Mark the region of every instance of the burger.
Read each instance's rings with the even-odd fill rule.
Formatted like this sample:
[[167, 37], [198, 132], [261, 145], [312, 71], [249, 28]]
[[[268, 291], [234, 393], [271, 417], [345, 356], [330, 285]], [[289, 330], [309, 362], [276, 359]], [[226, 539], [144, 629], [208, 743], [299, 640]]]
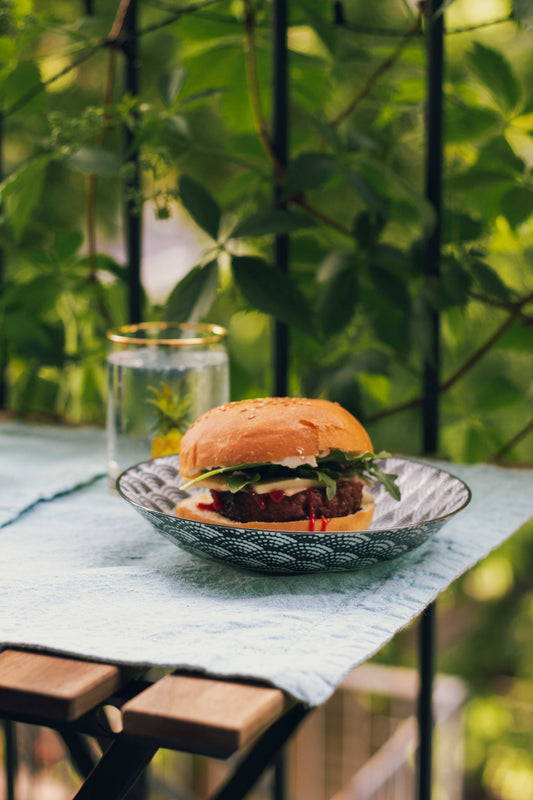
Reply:
[[378, 467], [369, 435], [359, 421], [337, 403], [321, 399], [273, 397], [227, 403], [212, 409], [197, 419], [182, 437], [180, 449], [180, 475], [183, 481], [181, 488], [186, 491], [194, 487], [203, 490], [191, 494], [177, 505], [176, 512], [179, 517], [212, 523], [262, 529], [277, 529], [301, 531], [349, 531], [366, 529], [373, 519], [374, 499], [368, 488], [373, 481], [380, 481], [396, 499], [401, 499], [394, 475], [383, 473]]

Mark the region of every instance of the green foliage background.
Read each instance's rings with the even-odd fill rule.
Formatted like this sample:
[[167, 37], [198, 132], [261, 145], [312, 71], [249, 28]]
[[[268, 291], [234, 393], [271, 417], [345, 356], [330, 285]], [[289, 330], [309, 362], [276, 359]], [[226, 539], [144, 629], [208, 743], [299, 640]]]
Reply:
[[[119, 3], [97, 3], [90, 15], [81, 3], [36, 0], [2, 0], [0, 7], [0, 87], [3, 152], [1, 247], [0, 354], [7, 407], [17, 412], [73, 422], [103, 422], [105, 405], [105, 330], [126, 321], [128, 269], [100, 245], [117, 235], [124, 193], [139, 206], [148, 201], [159, 219], [184, 220], [202, 231], [207, 246], [198, 264], [171, 290], [164, 303], [144, 297], [144, 319], [208, 320], [228, 326], [233, 399], [272, 393], [271, 331], [274, 317], [290, 329], [290, 392], [337, 399], [366, 423], [377, 448], [410, 453], [420, 452], [421, 373], [428, 351], [430, 314], [437, 308], [442, 320], [441, 455], [455, 460], [530, 462], [533, 421], [533, 3], [492, 2], [490, 19], [481, 4], [457, 0], [446, 9], [445, 166], [442, 277], [425, 279], [421, 263], [423, 242], [435, 221], [424, 196], [424, 109], [426, 65], [423, 12], [407, 2], [347, 0], [334, 11], [326, 0], [291, 3], [289, 27], [291, 158], [287, 171], [277, 163], [271, 147], [271, 6], [262, 0], [203, 0], [193, 3], [146, 0], [140, 3], [141, 96], [131, 97], [123, 92]], [[515, 732], [496, 753], [478, 704], [469, 718], [473, 785], [488, 797], [519, 798], [498, 779], [500, 759], [519, 764], [517, 771], [533, 784], [531, 729], [512, 717], [517, 680], [532, 703], [531, 635], [533, 594], [527, 580], [532, 560], [529, 530], [478, 570], [494, 568], [492, 595], [475, 576], [458, 585], [448, 601], [464, 610], [472, 596], [486, 600], [487, 621], [477, 628], [493, 642], [493, 625], [506, 644], [479, 662], [481, 647], [450, 655], [446, 666], [475, 677], [480, 691], [494, 690], [494, 675], [506, 674], [511, 682], [486, 713], [511, 719]], [[131, 166], [125, 162], [123, 131], [128, 128], [141, 158], [142, 190], [131, 195]], [[272, 261], [272, 235], [290, 232], [291, 270], [285, 275]], [[273, 174], [280, 183], [284, 206], [273, 206]], [[505, 599], [515, 614], [508, 625]]]

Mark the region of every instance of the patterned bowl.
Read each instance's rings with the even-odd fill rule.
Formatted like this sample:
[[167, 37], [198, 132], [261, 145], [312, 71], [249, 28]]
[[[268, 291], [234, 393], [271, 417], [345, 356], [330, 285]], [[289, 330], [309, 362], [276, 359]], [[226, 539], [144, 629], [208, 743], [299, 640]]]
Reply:
[[379, 485], [372, 488], [376, 506], [373, 522], [368, 530], [353, 532], [295, 532], [248, 529], [228, 525], [208, 524], [176, 517], [174, 510], [176, 505], [186, 494], [180, 490], [179, 456], [173, 455], [150, 460], [130, 468], [121, 474], [117, 481], [118, 492], [127, 501], [162, 534], [183, 549], [195, 554], [256, 571], [283, 574], [353, 570], [397, 557], [420, 545], [437, 532], [448, 519], [468, 505], [472, 494], [466, 484], [448, 472], [420, 462], [394, 457], [388, 459], [380, 465], [388, 472], [396, 472], [403, 499], [398, 503]]

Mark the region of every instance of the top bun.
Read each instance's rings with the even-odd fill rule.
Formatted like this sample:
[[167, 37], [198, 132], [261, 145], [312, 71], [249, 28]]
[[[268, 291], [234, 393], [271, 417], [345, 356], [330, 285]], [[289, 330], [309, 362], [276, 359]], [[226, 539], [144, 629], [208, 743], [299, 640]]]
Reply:
[[205, 470], [242, 464], [263, 463], [281, 463], [288, 459], [297, 459], [304, 463], [308, 457], [324, 456], [333, 449], [353, 454], [373, 451], [372, 443], [364, 427], [347, 411], [337, 403], [320, 399], [273, 397], [227, 403], [212, 409], [197, 419], [186, 432], [180, 443], [180, 471], [183, 477], [193, 477]]

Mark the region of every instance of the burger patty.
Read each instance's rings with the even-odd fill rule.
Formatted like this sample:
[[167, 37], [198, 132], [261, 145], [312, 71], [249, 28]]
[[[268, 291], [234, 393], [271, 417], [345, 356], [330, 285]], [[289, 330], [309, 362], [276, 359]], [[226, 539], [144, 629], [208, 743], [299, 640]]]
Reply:
[[287, 495], [279, 491], [261, 494], [250, 491], [241, 491], [234, 493], [228, 491], [216, 492], [216, 504], [218, 512], [231, 520], [243, 522], [287, 522], [295, 520], [308, 519], [313, 513], [316, 518], [323, 517], [327, 518], [347, 516], [359, 510], [362, 503], [363, 484], [350, 481], [339, 481], [337, 485], [337, 490], [335, 495], [330, 501], [327, 497], [325, 488], [310, 488], [292, 495]]

